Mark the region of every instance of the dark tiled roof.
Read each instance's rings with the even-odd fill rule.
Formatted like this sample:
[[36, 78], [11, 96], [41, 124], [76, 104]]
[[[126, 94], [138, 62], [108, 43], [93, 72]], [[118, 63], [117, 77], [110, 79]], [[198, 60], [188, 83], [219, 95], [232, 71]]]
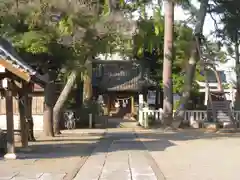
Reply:
[[[9, 42], [5, 39], [1, 37], [0, 38], [0, 58], [9, 62], [16, 68], [20, 69], [25, 72], [29, 74], [31, 78], [30, 80], [35, 83], [37, 83], [43, 85], [46, 83], [47, 83], [47, 78], [41, 75], [29, 65], [20, 58], [17, 53], [13, 46], [12, 46], [10, 42]], [[16, 73], [15, 75], [17, 75]]]
[[[93, 86], [97, 87], [104, 91], [138, 91], [142, 89], [142, 87], [147, 86], [152, 86], [153, 81], [151, 81], [143, 75], [144, 73], [142, 68], [141, 65], [134, 62], [129, 61], [125, 61], [119, 62], [121, 61], [102, 62], [102, 63], [98, 61], [96, 64], [98, 64], [96, 68], [93, 72]], [[101, 73], [100, 77], [99, 73]]]

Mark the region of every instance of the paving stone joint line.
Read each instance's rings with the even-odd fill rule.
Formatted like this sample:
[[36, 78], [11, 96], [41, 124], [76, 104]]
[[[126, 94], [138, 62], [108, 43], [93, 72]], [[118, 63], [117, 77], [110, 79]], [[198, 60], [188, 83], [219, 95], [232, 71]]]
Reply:
[[149, 151], [147, 147], [138, 135], [138, 134], [135, 130], [134, 132], [134, 136], [135, 134], [136, 138], [139, 142], [140, 143], [141, 143], [145, 150], [144, 153], [144, 155], [146, 158], [154, 173], [158, 180], [166, 180], [166, 177], [165, 176], [158, 165], [156, 161], [149, 152]]
[[107, 131], [103, 132], [105, 133], [102, 133], [101, 137], [98, 139], [94, 145], [90, 145], [90, 147], [86, 149], [89, 149], [87, 150], [88, 154], [87, 154], [83, 157], [82, 157], [80, 161], [74, 170], [64, 176], [63, 180], [72, 180], [76, 177], [78, 173], [84, 165], [94, 152], [97, 148], [105, 139], [104, 140]]
[[130, 153], [128, 151], [128, 163], [130, 175], [131, 180], [133, 180], [132, 167], [131, 169], [130, 158]]

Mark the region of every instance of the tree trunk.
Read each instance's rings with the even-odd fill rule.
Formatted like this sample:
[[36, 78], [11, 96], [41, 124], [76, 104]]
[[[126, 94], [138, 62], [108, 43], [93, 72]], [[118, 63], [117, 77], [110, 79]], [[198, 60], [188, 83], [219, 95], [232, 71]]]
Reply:
[[60, 117], [61, 111], [70, 93], [73, 88], [77, 78], [78, 72], [74, 70], [75, 71], [72, 71], [68, 78], [67, 82], [58, 99], [55, 105], [53, 110], [54, 128], [54, 133], [56, 134], [60, 134]]
[[82, 106], [83, 98], [83, 81], [81, 80], [76, 82], [77, 83], [77, 87], [75, 95], [76, 103], [76, 105], [78, 108]]
[[236, 88], [237, 92], [235, 94], [235, 99], [234, 108], [238, 110], [240, 109], [240, 60], [239, 45], [238, 41], [239, 41], [237, 32], [236, 34], [234, 48], [235, 54], [235, 58], [236, 74]]
[[164, 37], [164, 52], [163, 73], [163, 88], [164, 98], [163, 103], [164, 119], [164, 123], [166, 126], [170, 126], [172, 122], [173, 108], [173, 97], [172, 76], [172, 71], [173, 51], [173, 39], [174, 19], [174, 4], [172, 0], [166, 0], [165, 3], [165, 16]]
[[96, 112], [92, 109], [91, 108], [93, 107], [92, 100], [93, 93], [92, 88], [92, 62], [89, 60], [87, 60], [86, 63], [86, 71], [83, 77], [84, 84], [83, 85], [83, 105], [88, 108], [89, 111], [87, 112], [89, 113], [91, 112], [93, 116], [92, 117], [92, 128], [96, 127], [95, 126], [95, 117], [96, 117], [94, 113]]
[[235, 58], [236, 74], [236, 78], [237, 82], [236, 83], [237, 89], [237, 93], [240, 94], [240, 66], [239, 68], [240, 64], [240, 60], [239, 45], [239, 39], [238, 32], [236, 32], [234, 41], [236, 42], [234, 44]]
[[44, 90], [45, 97], [44, 108], [44, 134], [47, 136], [54, 136], [53, 127], [53, 109], [55, 102], [55, 85], [56, 73], [53, 71], [55, 70], [49, 70], [48, 75], [49, 73], [49, 81]]
[[217, 81], [218, 87], [218, 91], [223, 92], [224, 92], [224, 88], [223, 87], [221, 78], [217, 70], [215, 69], [213, 69], [213, 71], [215, 75]]
[[195, 73], [197, 61], [201, 58], [199, 57], [197, 39], [199, 40], [200, 36], [201, 36], [205, 19], [207, 11], [208, 5], [209, 0], [202, 0], [201, 3], [200, 8], [197, 15], [197, 22], [195, 26], [195, 37], [193, 40], [192, 45], [192, 49], [190, 58], [187, 65], [185, 78], [184, 87], [181, 99], [180, 100], [180, 105], [178, 109], [175, 113], [174, 118], [174, 125], [175, 127], [179, 127], [184, 119], [185, 109], [186, 111], [186, 105], [188, 101], [189, 100]]
[[83, 101], [84, 103], [88, 103], [91, 100], [92, 96], [92, 64], [89, 59], [88, 61], [87, 59], [86, 66], [86, 74], [85, 72], [83, 79], [84, 77], [83, 92]]

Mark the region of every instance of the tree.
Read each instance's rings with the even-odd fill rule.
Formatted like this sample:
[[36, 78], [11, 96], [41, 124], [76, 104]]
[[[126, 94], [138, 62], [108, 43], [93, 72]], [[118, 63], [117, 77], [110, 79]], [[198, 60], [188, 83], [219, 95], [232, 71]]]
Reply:
[[[59, 125], [60, 123], [60, 113], [67, 98], [72, 88], [75, 83], [76, 79], [80, 72], [83, 74], [84, 84], [83, 88], [84, 96], [84, 103], [88, 104], [92, 97], [92, 66], [92, 58], [93, 58], [100, 53], [106, 53], [111, 52], [119, 46], [119, 42], [126, 38], [126, 29], [128, 29], [129, 24], [128, 20], [125, 20], [122, 13], [119, 9], [118, 3], [111, 1], [105, 1], [104, 5], [99, 2], [98, 7], [100, 7], [97, 11], [95, 10], [85, 20], [85, 24], [83, 27], [83, 22], [78, 19], [74, 19], [71, 21], [72, 27], [69, 27], [70, 33], [74, 37], [78, 36], [76, 43], [74, 47], [78, 53], [76, 57], [82, 60], [80, 64], [78, 64], [78, 69], [76, 69], [76, 66], [72, 68], [69, 78], [65, 87], [60, 95], [58, 100], [54, 108], [54, 130], [56, 134], [60, 133]], [[79, 30], [75, 31], [74, 28], [79, 27], [85, 31], [83, 36], [79, 37]], [[93, 4], [89, 3], [90, 7], [94, 6], [94, 1]], [[79, 71], [79, 69], [84, 69], [82, 70], [84, 71]]]
[[[1, 35], [11, 40], [14, 44], [22, 58], [31, 64], [37, 64], [38, 68], [49, 75], [49, 83], [45, 89], [45, 101], [44, 124], [45, 134], [48, 135], [53, 136], [52, 124], [53, 108], [55, 99], [54, 82], [57, 76], [58, 71], [67, 63], [67, 60], [75, 56], [76, 52], [73, 48], [69, 47], [67, 43], [62, 41], [66, 36], [67, 29], [65, 28], [64, 23], [68, 25], [68, 20], [64, 14], [65, 10], [60, 7], [62, 4], [58, 2], [58, 7], [54, 8], [51, 6], [54, 1], [26, 1], [25, 2], [11, 1], [1, 1], [1, 14], [3, 18], [1, 20]], [[50, 70], [54, 68], [54, 72]]]
[[[216, 32], [214, 32], [219, 40], [219, 46], [223, 46], [227, 47], [228, 53], [228, 54], [231, 58], [235, 59], [236, 83], [236, 87], [237, 91], [235, 100], [236, 104], [235, 103], [235, 108], [239, 108], [238, 102], [240, 98], [240, 83], [239, 85], [240, 79], [240, 59], [239, 61], [240, 56], [239, 52], [240, 34], [240, 25], [239, 20], [240, 14], [238, 8], [237, 8], [240, 4], [240, 2], [236, 0], [230, 1], [215, 0], [215, 4], [211, 7], [210, 12], [221, 18], [220, 19], [219, 22], [213, 18], [214, 22], [215, 22]], [[223, 24], [223, 26], [222, 27], [218, 26], [219, 23]]]
[[175, 127], [179, 127], [181, 123], [184, 118], [186, 108], [185, 104], [186, 105], [190, 97], [190, 93], [192, 88], [192, 84], [193, 82], [196, 69], [196, 65], [199, 60], [202, 57], [199, 57], [199, 49], [198, 51], [201, 42], [202, 32], [205, 19], [207, 12], [209, 0], [202, 0], [196, 18], [196, 22], [194, 30], [195, 35], [192, 41], [191, 55], [188, 62], [187, 69], [185, 77], [184, 88], [181, 99], [180, 100], [180, 105], [174, 116], [174, 121], [175, 121], [174, 125]]
[[164, 51], [163, 72], [163, 90], [164, 98], [163, 103], [164, 119], [164, 123], [166, 126], [170, 126], [172, 122], [173, 112], [173, 97], [172, 76], [172, 64], [174, 56], [173, 47], [174, 23], [174, 2], [171, 0], [166, 0], [164, 9], [165, 9], [165, 13], [164, 18], [165, 16], [164, 33]]
[[59, 96], [59, 97], [54, 107], [54, 112], [53, 116], [54, 122], [54, 133], [56, 134], [60, 134], [60, 124], [59, 122], [61, 109], [66, 101], [72, 88], [74, 85], [78, 75], [78, 73], [75, 69], [74, 71], [72, 71], [68, 78], [67, 82], [64, 88]]
[[[162, 78], [163, 63], [164, 43], [164, 18], [161, 14], [160, 7], [155, 7], [153, 15], [151, 18], [145, 19], [139, 18], [137, 25], [138, 33], [135, 34], [133, 38], [134, 42], [132, 46], [133, 50], [132, 56], [136, 56], [138, 60], [144, 59], [146, 60], [147, 66], [145, 66], [149, 68], [151, 78], [157, 82], [158, 86], [163, 87]], [[175, 22], [174, 25], [174, 53], [176, 57], [173, 61], [172, 66], [173, 93], [178, 93], [180, 96], [183, 90], [184, 78], [184, 74], [187, 68], [187, 60], [190, 56], [191, 43], [193, 36], [193, 30], [185, 24], [181, 22]], [[197, 72], [196, 70], [197, 79], [201, 79], [199, 67]], [[197, 83], [194, 81], [194, 86], [192, 86], [196, 88], [192, 90], [197, 90]]]

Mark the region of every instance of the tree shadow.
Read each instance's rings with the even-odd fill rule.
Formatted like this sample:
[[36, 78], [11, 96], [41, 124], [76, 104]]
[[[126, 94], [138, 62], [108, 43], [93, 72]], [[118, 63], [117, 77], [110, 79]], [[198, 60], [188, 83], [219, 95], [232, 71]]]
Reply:
[[200, 130], [181, 130], [183, 131], [174, 132], [170, 133], [170, 132], [165, 133], [160, 131], [142, 131], [135, 134], [134, 133], [125, 131], [121, 132], [109, 132], [104, 135], [99, 141], [86, 137], [80, 138], [70, 138], [61, 140], [61, 137], [58, 139], [39, 140], [30, 144], [31, 152], [25, 153], [18, 152], [19, 159], [53, 159], [64, 158], [79, 157], [83, 157], [91, 155], [99, 155], [107, 153], [125, 151], [143, 151], [146, 149], [149, 151], [165, 151], [168, 147], [178, 146], [177, 141], [188, 141], [197, 140], [201, 139], [212, 140], [229, 137], [234, 138], [240, 138], [240, 133], [230, 134], [222, 134], [205, 132]]

